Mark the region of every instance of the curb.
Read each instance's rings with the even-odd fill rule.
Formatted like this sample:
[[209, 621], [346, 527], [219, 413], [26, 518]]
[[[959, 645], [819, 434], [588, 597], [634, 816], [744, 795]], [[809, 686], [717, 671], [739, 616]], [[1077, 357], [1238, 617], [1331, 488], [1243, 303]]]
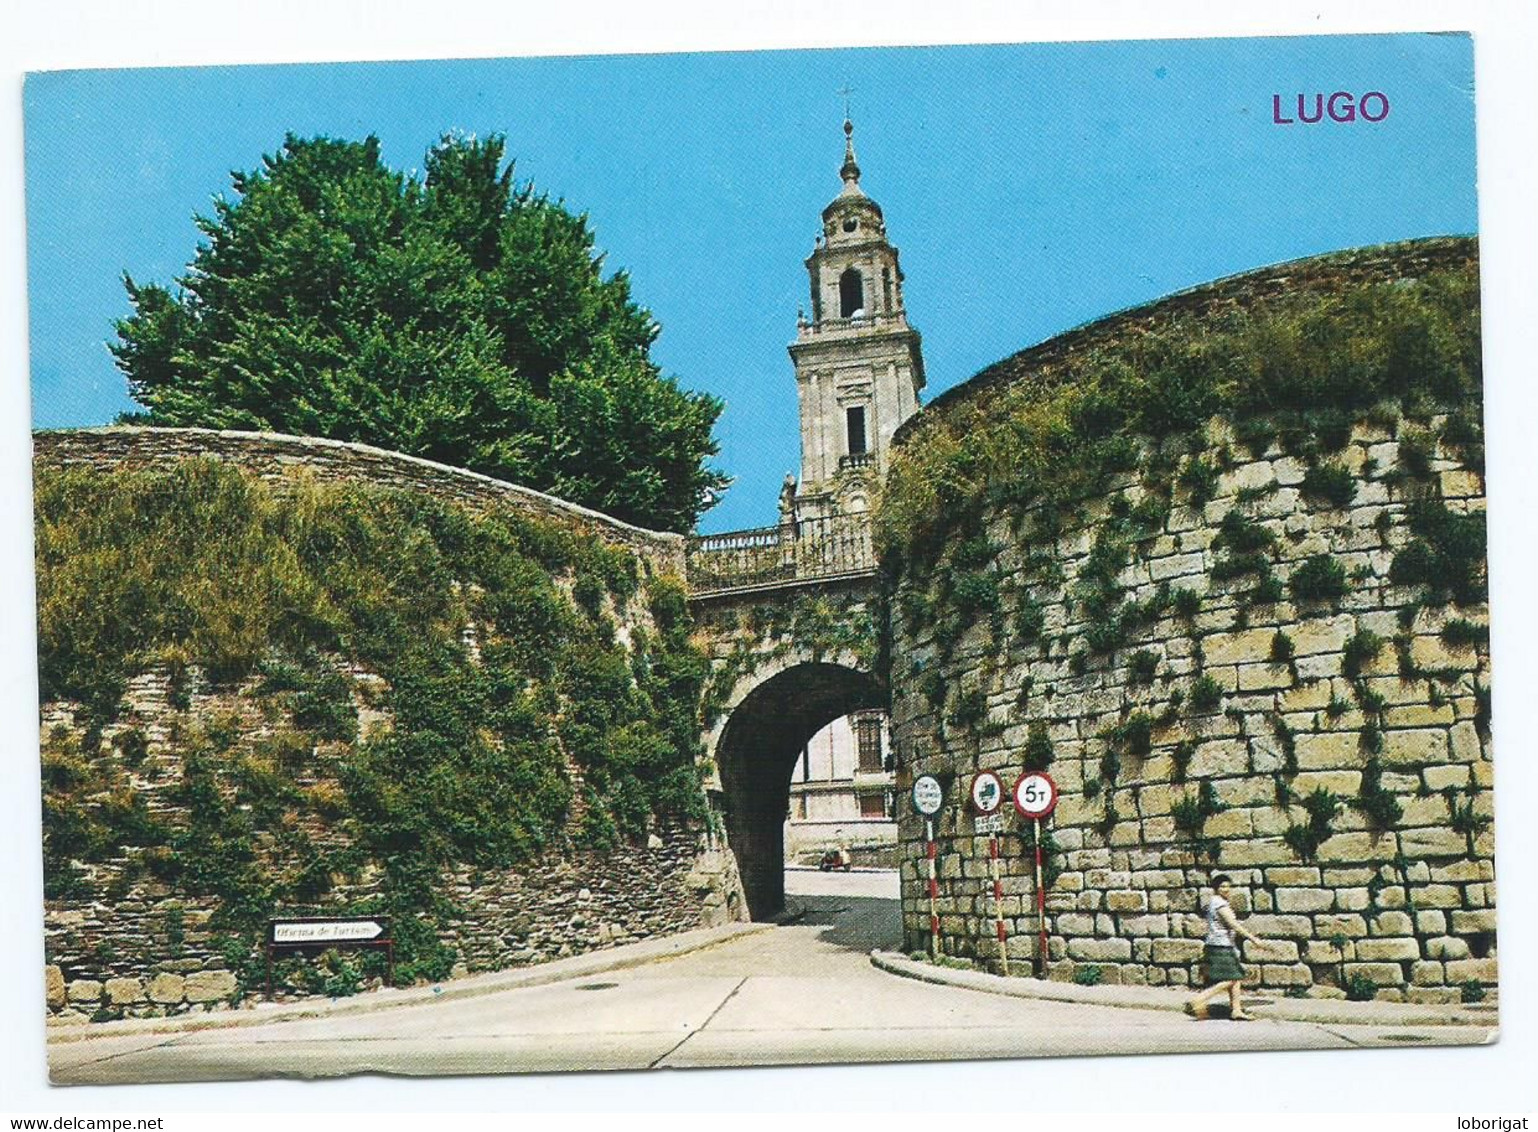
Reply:
[[702, 950], [745, 936], [773, 929], [774, 923], [738, 922], [711, 928], [695, 929], [656, 940], [648, 940], [508, 971], [491, 972], [437, 984], [407, 988], [383, 988], [342, 999], [312, 999], [291, 1003], [254, 1006], [170, 1017], [125, 1019], [116, 1022], [61, 1024], [50, 1022], [45, 1029], [48, 1043], [66, 1043], [96, 1038], [256, 1026], [274, 1022], [363, 1014], [404, 1006], [484, 996], [508, 990], [537, 986], [609, 971], [625, 969]]
[[[933, 984], [1013, 997], [1100, 1006], [1183, 1012], [1187, 993], [1154, 987], [1122, 986], [1087, 986], [1034, 978], [1008, 977], [979, 971], [944, 968], [896, 953], [877, 950], [870, 953], [871, 965], [890, 974]], [[1264, 1018], [1335, 1025], [1441, 1026], [1472, 1026], [1494, 1029], [1498, 1021], [1494, 1010], [1476, 1010], [1454, 1005], [1440, 1006], [1382, 1002], [1351, 1002], [1329, 999], [1298, 999], [1270, 998], [1261, 1007]]]

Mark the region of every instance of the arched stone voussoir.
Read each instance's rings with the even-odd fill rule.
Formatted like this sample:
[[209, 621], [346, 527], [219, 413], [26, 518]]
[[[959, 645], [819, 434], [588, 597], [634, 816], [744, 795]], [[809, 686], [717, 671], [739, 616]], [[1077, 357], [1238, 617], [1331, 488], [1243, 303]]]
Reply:
[[773, 700], [782, 704], [797, 715], [812, 718], [821, 717], [832, 703], [836, 707], [797, 744], [797, 750], [824, 725], [850, 712], [873, 708], [888, 709], [889, 697], [885, 684], [869, 668], [868, 663], [851, 650], [815, 653], [809, 649], [799, 649], [772, 659], [737, 680], [704, 738], [704, 756], [720, 768], [720, 744], [738, 710], [751, 699], [761, 707]]
[[817, 660], [810, 653], [783, 656], [738, 682], [707, 748], [717, 767], [729, 842], [734, 849], [752, 917], [760, 919], [772, 917], [784, 907], [784, 830], [791, 775], [802, 749], [827, 723], [858, 710], [887, 707], [886, 687], [853, 656], [821, 656]]

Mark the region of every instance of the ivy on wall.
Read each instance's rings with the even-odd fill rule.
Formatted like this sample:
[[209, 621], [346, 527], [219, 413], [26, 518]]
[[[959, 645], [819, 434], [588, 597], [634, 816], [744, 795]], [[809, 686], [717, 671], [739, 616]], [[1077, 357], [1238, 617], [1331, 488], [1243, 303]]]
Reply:
[[[691, 628], [681, 584], [595, 537], [511, 511], [473, 512], [412, 493], [346, 485], [301, 485], [280, 495], [256, 476], [216, 461], [191, 460], [157, 471], [38, 469], [36, 491], [40, 671], [43, 702], [76, 702], [83, 736], [51, 736], [44, 749], [45, 877], [50, 897], [70, 899], [84, 890], [77, 867], [137, 846], [141, 867], [177, 894], [218, 900], [210, 927], [244, 986], [255, 978], [255, 944], [268, 916], [315, 907], [394, 916], [398, 981], [444, 977], [455, 958], [439, 937], [458, 914], [442, 883], [450, 868], [502, 869], [550, 848], [605, 848], [643, 833], [655, 819], [701, 820], [699, 702], [708, 663], [689, 643]], [[227, 691], [240, 707], [229, 719], [181, 715], [165, 745], [180, 767], [172, 812], [152, 816], [123, 770], [146, 758], [144, 736], [129, 727], [106, 749], [101, 732], [119, 716], [128, 679], [154, 669], [171, 675], [173, 705], [187, 709], [198, 691]], [[388, 723], [359, 734], [358, 707], [366, 702]], [[378, 675], [378, 686], [354, 682], [350, 667]]]
[[[1477, 266], [1471, 258], [1457, 265], [1432, 268], [1414, 278], [1364, 282], [1344, 290], [1298, 288], [1235, 308], [1220, 321], [1176, 307], [1134, 335], [1098, 341], [1042, 372], [925, 415], [895, 453], [877, 517], [882, 554], [922, 573], [947, 543], [976, 538], [979, 519], [988, 509], [1036, 510], [1053, 528], [1062, 510], [1104, 489], [1110, 477], [1137, 462], [1136, 437], [1192, 437], [1216, 414], [1232, 419], [1241, 440], [1253, 449], [1276, 439], [1307, 454], [1344, 445], [1351, 412], [1370, 409], [1387, 400], [1457, 409], [1478, 399], [1481, 382]], [[1211, 467], [1204, 461], [1181, 473], [1181, 481], [1196, 501], [1211, 490]], [[1340, 488], [1315, 476], [1320, 492]]]
[[815, 661], [848, 655], [866, 671], [878, 671], [881, 642], [877, 613], [861, 602], [846, 602], [824, 595], [803, 593], [787, 603], [758, 605], [740, 614], [730, 613], [731, 623], [714, 626], [715, 633], [732, 635], [729, 652], [714, 661], [705, 684], [700, 715], [706, 728], [714, 726], [720, 719], [738, 682], [772, 663], [803, 650]]
[[[988, 725], [972, 675], [1031, 664], [1034, 695], [1050, 700], [1055, 691], [1031, 658], [1057, 662], [1072, 693], [1091, 693], [1106, 666], [1126, 677], [1120, 720], [1100, 729], [1098, 777], [1086, 761], [1084, 795], [1103, 800], [1102, 834], [1120, 821], [1116, 796], [1124, 758], [1148, 752], [1151, 727], [1170, 728], [1171, 781], [1185, 782], [1194, 752], [1190, 728], [1211, 734], [1222, 711], [1250, 742], [1248, 714], [1205, 669], [1201, 636], [1215, 630], [1213, 609], [1229, 611], [1232, 630], [1247, 629], [1254, 609], [1288, 600], [1304, 620], [1345, 609], [1358, 586], [1388, 582], [1408, 590], [1395, 648], [1401, 680], [1426, 680], [1431, 707], [1445, 703], [1461, 671], [1423, 669], [1412, 652], [1410, 628], [1419, 610], [1486, 601], [1484, 516], [1441, 500], [1439, 474], [1456, 454], [1465, 469], [1483, 466], [1477, 265], [1472, 240], [1450, 239], [1402, 278], [1388, 262], [1378, 278], [1358, 277], [1347, 286], [1288, 286], [1226, 307], [1216, 319], [1194, 302], [1136, 312], [1136, 333], [1116, 334], [1117, 315], [1076, 348], [1038, 347], [1047, 363], [952, 395], [914, 421], [895, 454], [877, 516], [878, 542], [898, 624], [910, 642], [933, 641], [936, 654], [911, 667], [944, 742], [958, 730], [977, 740]], [[1301, 859], [1312, 859], [1348, 804], [1375, 829], [1392, 829], [1404, 812], [1382, 777], [1386, 697], [1369, 678], [1387, 641], [1363, 628], [1344, 647], [1343, 670], [1361, 715], [1360, 744], [1365, 764], [1359, 793], [1346, 799], [1318, 789], [1300, 798], [1291, 785], [1299, 773], [1296, 737], [1278, 713], [1268, 713], [1277, 805], [1287, 816], [1286, 842]], [[1352, 505], [1363, 482], [1380, 481], [1396, 494], [1375, 523], [1382, 545], [1393, 548], [1385, 578], [1366, 564], [1349, 571], [1335, 554], [1309, 554], [1281, 576], [1276, 564], [1302, 535], [1275, 522], [1279, 482], [1238, 486], [1227, 512], [1213, 513], [1223, 475], [1245, 460], [1274, 455], [1276, 446], [1304, 466], [1295, 487], [1309, 510], [1327, 515]], [[1197, 513], [1180, 528], [1215, 526], [1206, 590], [1148, 586], [1145, 549], [1177, 506]], [[1151, 704], [1160, 668], [1153, 623], [1171, 615], [1190, 637], [1190, 681]], [[1178, 805], [1177, 838], [1206, 851], [1205, 822], [1219, 804], [1204, 781]], [[1486, 645], [1486, 627], [1443, 611], [1442, 640], [1452, 650]], [[1389, 441], [1386, 464], [1341, 456], [1363, 422]], [[1298, 679], [1297, 647], [1288, 632], [1272, 632], [1268, 659]], [[956, 643], [980, 622], [990, 626], [992, 655], [969, 645], [962, 659]], [[1450, 820], [1478, 836], [1475, 812], [1449, 802]], [[1309, 261], [1316, 280], [1360, 252]], [[1353, 707], [1333, 695], [1327, 712], [1333, 722]], [[1046, 632], [1047, 608], [1061, 610], [1068, 623]], [[1414, 243], [1369, 254], [1416, 254]], [[1487, 706], [1488, 691], [1475, 681], [1474, 698]], [[1129, 600], [1135, 583], [1148, 597]]]

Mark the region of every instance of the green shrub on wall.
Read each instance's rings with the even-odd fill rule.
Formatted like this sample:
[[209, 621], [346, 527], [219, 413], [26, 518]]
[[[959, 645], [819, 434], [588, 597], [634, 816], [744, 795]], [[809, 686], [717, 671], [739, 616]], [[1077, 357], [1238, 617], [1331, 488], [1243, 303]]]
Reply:
[[1483, 602], [1487, 596], [1486, 567], [1486, 526], [1484, 512], [1456, 513], [1438, 500], [1422, 500], [1411, 505], [1407, 514], [1409, 528], [1415, 537], [1395, 554], [1390, 571], [1390, 579], [1397, 584], [1422, 587], [1427, 598], [1434, 602], [1452, 601], [1462, 606]]
[[1320, 464], [1308, 468], [1301, 485], [1304, 495], [1324, 501], [1337, 508], [1347, 507], [1354, 497], [1356, 486], [1355, 478], [1348, 469], [1335, 465]]
[[1222, 686], [1211, 675], [1203, 674], [1194, 681], [1191, 689], [1190, 702], [1193, 710], [1199, 713], [1213, 713], [1221, 706], [1223, 693]]
[[1348, 581], [1344, 567], [1333, 556], [1321, 554], [1310, 557], [1294, 569], [1289, 580], [1289, 585], [1294, 598], [1301, 602], [1317, 602], [1336, 601], [1345, 595], [1348, 589]]
[[[1390, 399], [1417, 400], [1458, 410], [1480, 398], [1478, 268], [1471, 258], [1465, 263], [1428, 269], [1416, 277], [1359, 283], [1341, 291], [1294, 289], [1230, 310], [1221, 320], [1175, 308], [1120, 339], [1103, 339], [1051, 362], [1043, 370], [921, 417], [913, 435], [896, 451], [882, 498], [877, 529], [884, 553], [922, 565], [934, 559], [950, 531], [970, 531], [979, 501], [1050, 510], [1086, 497], [1104, 486], [1108, 474], [1136, 463], [1135, 435], [1156, 438], [1196, 433], [1215, 415], [1228, 416], [1255, 444], [1279, 435], [1301, 446], [1338, 447], [1347, 415]], [[1198, 503], [1212, 490], [1212, 469], [1204, 463], [1182, 473], [1180, 483]], [[1310, 486], [1337, 493], [1342, 485], [1316, 477]], [[1328, 256], [1312, 263], [1327, 268]]]
[[[38, 469], [36, 488], [41, 698], [82, 703], [88, 745], [117, 714], [129, 678], [159, 667], [181, 683], [233, 692], [247, 717], [186, 722], [168, 742], [181, 757], [180, 819], [150, 818], [130, 787], [102, 771], [96, 753], [59, 739], [44, 754], [46, 876], [51, 897], [79, 891], [70, 860], [90, 860], [110, 843], [143, 847], [152, 872], [181, 896], [218, 898], [213, 920], [233, 969], [250, 978], [257, 934], [273, 912], [326, 902], [336, 886], [378, 873], [377, 893], [351, 910], [394, 915], [399, 980], [446, 975], [453, 958], [438, 936], [456, 914], [442, 883], [450, 867], [505, 868], [570, 838], [600, 848], [642, 832], [654, 816], [699, 819], [705, 810], [698, 772], [700, 694], [707, 662], [691, 645], [682, 585], [661, 576], [645, 581], [646, 605], [656, 632], [637, 629], [628, 648], [617, 640], [615, 617], [642, 589], [642, 568], [633, 554], [556, 524], [510, 512], [474, 513], [415, 494], [348, 486], [301, 485], [281, 496], [258, 478], [216, 461], [187, 461], [160, 472]], [[383, 677], [382, 709], [390, 724], [359, 736], [357, 701], [347, 663]], [[319, 849], [304, 831], [315, 823], [341, 833], [345, 848]], [[275, 735], [253, 740], [251, 723], [266, 713], [282, 721]], [[572, 827], [574, 767], [583, 781], [583, 821]]]

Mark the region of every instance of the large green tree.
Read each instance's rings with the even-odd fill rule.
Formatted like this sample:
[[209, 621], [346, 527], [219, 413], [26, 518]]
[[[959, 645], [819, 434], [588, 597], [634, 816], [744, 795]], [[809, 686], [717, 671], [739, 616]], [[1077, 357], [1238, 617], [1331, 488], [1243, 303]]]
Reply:
[[175, 289], [125, 279], [134, 314], [118, 323], [113, 352], [150, 424], [278, 431], [367, 442], [538, 488], [642, 525], [687, 531], [726, 479], [708, 466], [720, 400], [681, 388], [648, 357], [659, 326], [632, 298], [625, 273], [607, 276], [586, 218], [515, 180], [500, 137], [479, 140], [447, 136], [428, 154], [421, 177], [386, 168], [373, 136], [361, 142], [291, 136], [257, 171], [232, 174], [234, 193], [196, 221], [205, 237]]

